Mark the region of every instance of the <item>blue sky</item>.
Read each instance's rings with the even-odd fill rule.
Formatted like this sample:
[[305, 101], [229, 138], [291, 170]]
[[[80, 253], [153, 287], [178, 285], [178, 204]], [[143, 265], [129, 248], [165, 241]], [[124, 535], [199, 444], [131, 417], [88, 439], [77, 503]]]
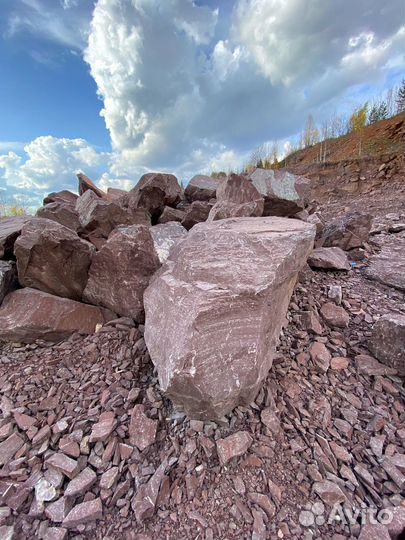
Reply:
[[23, 200], [30, 206], [38, 206], [45, 193], [61, 189], [76, 189], [75, 171], [83, 170], [104, 188], [111, 186], [130, 188], [147, 170], [169, 170], [186, 182], [194, 173], [241, 167], [253, 149], [265, 141], [279, 140], [281, 150], [297, 137], [309, 112], [320, 123], [334, 112], [347, 114], [354, 106], [399, 83], [403, 73], [403, 6], [400, 0], [383, 3], [379, 0], [341, 0], [338, 11], [335, 2], [318, 0], [134, 0], [0, 0], [0, 198]]

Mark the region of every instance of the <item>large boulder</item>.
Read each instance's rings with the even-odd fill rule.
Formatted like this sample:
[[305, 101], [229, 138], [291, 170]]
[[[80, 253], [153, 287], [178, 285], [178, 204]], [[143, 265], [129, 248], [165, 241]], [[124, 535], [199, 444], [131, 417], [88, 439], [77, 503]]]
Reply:
[[98, 324], [102, 325], [116, 316], [107, 310], [85, 304], [72, 300], [58, 297], [30, 288], [26, 288], [12, 292], [6, 296], [0, 308], [0, 340], [31, 343], [37, 339], [52, 341], [59, 341], [65, 339], [75, 332], [90, 334], [94, 332]]
[[327, 225], [317, 245], [324, 247], [339, 247], [345, 251], [355, 248], [362, 247], [364, 243], [368, 241], [372, 223], [372, 215], [364, 214], [357, 212], [351, 212], [334, 220]]
[[309, 266], [313, 268], [337, 270], [342, 270], [346, 271], [350, 270], [351, 266], [346, 253], [340, 248], [336, 247], [325, 248], [320, 247], [322, 248], [315, 248], [309, 256], [308, 261]]
[[89, 278], [83, 294], [84, 300], [92, 304], [106, 307], [122, 316], [128, 316], [139, 322], [144, 320], [143, 299], [143, 293], [149, 283], [150, 278], [160, 265], [159, 260], [149, 228], [142, 225], [135, 225], [126, 227], [120, 227], [113, 231], [104, 245], [94, 256], [89, 272]]
[[296, 175], [284, 170], [261, 169], [257, 168], [249, 176], [250, 180], [264, 198], [264, 216], [292, 216], [305, 208], [309, 201], [310, 197], [310, 180], [301, 176]]
[[67, 190], [65, 190], [58, 192], [53, 192], [49, 194], [44, 198], [43, 203], [45, 205], [56, 202], [67, 204], [74, 207], [77, 199], [78, 195]]
[[209, 214], [212, 207], [212, 204], [206, 201], [194, 201], [187, 209], [181, 223], [188, 231], [198, 223], [205, 222], [208, 218]]
[[393, 313], [382, 316], [374, 325], [369, 343], [370, 350], [378, 360], [392, 368], [396, 369], [400, 376], [405, 376], [405, 316], [397, 313]]
[[257, 217], [263, 214], [264, 201], [263, 197], [248, 179], [240, 175], [232, 174], [222, 182], [217, 190], [217, 201], [212, 208], [209, 214], [208, 221], [224, 219], [234, 217]]
[[369, 266], [364, 271], [366, 277], [370, 279], [400, 290], [405, 292], [405, 238], [398, 235], [393, 239], [386, 236], [380, 252], [372, 256], [369, 262]]
[[275, 348], [297, 276], [312, 248], [316, 228], [301, 221], [276, 218], [237, 218], [199, 224], [192, 229], [185, 240], [178, 244], [166, 262], [152, 280], [144, 295], [146, 320], [145, 325], [145, 339], [151, 358], [157, 368], [161, 389], [192, 418], [217, 419], [231, 411], [237, 404], [250, 404], [271, 367]]
[[34, 218], [27, 216], [21, 216], [23, 217], [0, 218], [0, 259], [8, 259], [13, 257], [14, 244], [16, 240], [21, 233], [23, 226], [29, 221]]
[[216, 191], [221, 182], [220, 179], [204, 175], [197, 175], [192, 178], [188, 184], [185, 189], [185, 196], [188, 201], [192, 202], [197, 200], [202, 201], [207, 201], [211, 199], [216, 197]]
[[13, 261], [0, 261], [0, 305], [6, 295], [14, 289], [15, 289], [18, 283], [17, 279], [16, 266]]
[[165, 206], [176, 206], [183, 198], [183, 191], [174, 175], [165, 173], [147, 173], [142, 176], [138, 183], [123, 199], [126, 206], [130, 208], [144, 208], [151, 214], [153, 219], [157, 220], [159, 216], [162, 212]]
[[44, 206], [38, 209], [37, 213], [37, 217], [46, 218], [61, 224], [76, 232], [80, 229], [80, 223], [78, 214], [74, 206], [68, 203], [68, 204], [61, 201], [55, 201]]
[[92, 234], [96, 237], [107, 238], [111, 231], [120, 225], [130, 225], [137, 224], [150, 225], [150, 217], [148, 213], [145, 209], [129, 208], [124, 208], [119, 204], [100, 199], [93, 191], [88, 190], [76, 201], [76, 210], [78, 213], [82, 234], [86, 237]]
[[20, 283], [24, 286], [38, 289], [51, 294], [76, 300], [80, 300], [87, 281], [89, 268], [92, 256], [95, 250], [91, 244], [79, 238], [76, 234], [66, 227], [48, 219], [39, 218], [26, 223], [23, 227], [20, 235], [15, 243], [14, 250], [17, 261], [17, 268]]
[[104, 199], [108, 199], [107, 194], [96, 186], [86, 175], [82, 173], [78, 173], [77, 176], [79, 182], [78, 189], [79, 194], [82, 195], [89, 190], [99, 197]]
[[156, 225], [150, 228], [156, 252], [159, 258], [161, 264], [166, 261], [175, 245], [176, 245], [187, 236], [187, 231], [179, 222], [169, 222]]

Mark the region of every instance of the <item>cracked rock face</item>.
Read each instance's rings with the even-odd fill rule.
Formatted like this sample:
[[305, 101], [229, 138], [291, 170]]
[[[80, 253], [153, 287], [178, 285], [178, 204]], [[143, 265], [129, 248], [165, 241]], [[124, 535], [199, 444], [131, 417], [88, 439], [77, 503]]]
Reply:
[[152, 280], [144, 296], [146, 317], [145, 338], [151, 358], [157, 368], [161, 387], [178, 407], [182, 407], [191, 418], [210, 419], [220, 418], [239, 404], [249, 403], [254, 397], [272, 365], [272, 358], [298, 272], [305, 263], [313, 245], [315, 226], [300, 221], [269, 217], [232, 219], [200, 224], [193, 228], [185, 240], [176, 246], [166, 262]]
[[241, 175], [231, 174], [228, 178], [221, 183], [217, 190], [217, 201], [211, 210], [208, 217], [208, 221], [217, 220], [234, 217], [247, 217], [252, 216], [257, 217], [263, 214], [264, 201], [263, 197], [252, 183], [248, 179]]

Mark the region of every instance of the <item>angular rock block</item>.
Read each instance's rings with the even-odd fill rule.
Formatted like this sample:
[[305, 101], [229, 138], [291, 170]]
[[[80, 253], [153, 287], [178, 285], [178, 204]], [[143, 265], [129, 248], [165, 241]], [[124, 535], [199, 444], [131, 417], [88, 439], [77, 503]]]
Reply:
[[204, 175], [197, 175], [192, 178], [188, 184], [185, 189], [185, 196], [188, 201], [192, 202], [197, 200], [202, 201], [208, 201], [211, 199], [216, 197], [216, 192], [222, 180], [220, 179]]
[[315, 268], [337, 270], [347, 271], [350, 270], [351, 266], [346, 253], [342, 249], [338, 247], [333, 247], [325, 248], [321, 247], [313, 250], [308, 259], [308, 263], [310, 267]]
[[23, 217], [0, 218], [0, 259], [4, 258], [8, 259], [13, 256], [14, 243], [20, 234], [23, 227], [26, 223], [34, 218], [26, 216], [21, 216]]
[[86, 191], [90, 191], [94, 192], [97, 196], [101, 198], [108, 199], [107, 194], [97, 187], [86, 175], [82, 173], [78, 173], [77, 176], [79, 182], [78, 187], [78, 191], [80, 195], [83, 195]]
[[185, 213], [185, 215], [181, 223], [185, 227], [188, 231], [198, 223], [206, 221], [209, 215], [212, 206], [209, 202], [205, 201], [194, 201], [188, 208]]
[[106, 307], [122, 316], [131, 317], [139, 322], [143, 321], [143, 294], [153, 273], [159, 268], [160, 264], [149, 228], [142, 225], [135, 225], [127, 227], [119, 227], [110, 235], [108, 240], [93, 258], [89, 273], [89, 279], [82, 298], [92, 304]]
[[115, 314], [107, 310], [77, 302], [69, 299], [57, 297], [31, 288], [25, 288], [13, 292], [6, 296], [0, 309], [0, 340], [30, 343], [38, 339], [50, 341], [59, 341], [65, 339], [75, 332], [80, 332], [84, 334], [90, 334], [94, 332], [97, 324], [103, 324], [115, 318]]
[[156, 225], [150, 228], [150, 232], [152, 236], [156, 252], [157, 253], [161, 264], [168, 258], [171, 251], [177, 244], [187, 236], [187, 231], [179, 222], [169, 222]]
[[386, 365], [397, 370], [400, 376], [405, 377], [405, 316], [398, 313], [392, 313], [383, 316], [374, 324], [369, 344], [370, 349], [377, 359]]
[[23, 286], [35, 288], [51, 294], [76, 300], [80, 300], [87, 281], [89, 268], [92, 256], [95, 250], [91, 244], [81, 239], [70, 229], [54, 221], [42, 218], [38, 218], [27, 223], [23, 228], [15, 244], [14, 250], [17, 261], [17, 266], [19, 281]]
[[221, 183], [217, 191], [217, 201], [212, 208], [209, 214], [208, 221], [224, 219], [234, 217], [257, 217], [262, 215], [264, 206], [264, 201], [263, 197], [249, 180], [242, 175], [231, 174], [228, 178]]
[[128, 225], [139, 224], [150, 225], [150, 217], [148, 213], [145, 209], [133, 209], [125, 208], [115, 202], [109, 202], [98, 197], [92, 190], [88, 190], [77, 200], [75, 209], [78, 213], [83, 236], [89, 236], [92, 234], [97, 237], [102, 237], [107, 238], [113, 229], [120, 225]]
[[130, 208], [144, 208], [151, 214], [153, 218], [158, 218], [165, 206], [176, 206], [183, 198], [183, 191], [174, 175], [165, 173], [147, 173], [142, 176], [137, 184], [124, 198], [124, 204]]
[[305, 208], [309, 201], [310, 197], [310, 180], [304, 177], [295, 175], [284, 170], [261, 169], [259, 168], [251, 173], [249, 177], [255, 187], [264, 198], [264, 216], [292, 216]]
[[363, 246], [364, 242], [368, 241], [372, 223], [372, 215], [364, 214], [357, 212], [351, 212], [340, 217], [332, 221], [326, 226], [321, 238], [317, 244], [324, 247], [339, 247], [344, 250], [348, 250]]
[[49, 219], [58, 223], [76, 232], [77, 232], [80, 226], [79, 216], [75, 209], [74, 205], [65, 203], [60, 201], [56, 201], [51, 203], [47, 204], [39, 209], [36, 214], [38, 218], [39, 217]]
[[270, 218], [234, 218], [197, 225], [177, 247], [152, 280], [144, 295], [146, 320], [145, 325], [145, 340], [152, 360], [157, 368], [161, 389], [193, 419], [216, 419], [230, 412], [236, 405], [251, 402], [271, 367], [274, 351], [297, 276], [312, 248], [316, 227], [297, 220]]
[[53, 192], [49, 194], [44, 198], [43, 203], [45, 205], [52, 203], [57, 202], [63, 203], [74, 207], [77, 199], [78, 195], [67, 190], [63, 190], [59, 192]]

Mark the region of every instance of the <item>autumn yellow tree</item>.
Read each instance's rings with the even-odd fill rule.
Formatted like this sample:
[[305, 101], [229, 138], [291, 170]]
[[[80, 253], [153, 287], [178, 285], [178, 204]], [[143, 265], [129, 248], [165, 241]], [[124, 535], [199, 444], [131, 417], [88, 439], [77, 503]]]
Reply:
[[360, 132], [366, 126], [368, 115], [368, 104], [367, 102], [363, 105], [355, 109], [350, 118], [350, 126], [352, 132]]

